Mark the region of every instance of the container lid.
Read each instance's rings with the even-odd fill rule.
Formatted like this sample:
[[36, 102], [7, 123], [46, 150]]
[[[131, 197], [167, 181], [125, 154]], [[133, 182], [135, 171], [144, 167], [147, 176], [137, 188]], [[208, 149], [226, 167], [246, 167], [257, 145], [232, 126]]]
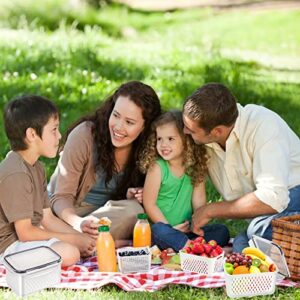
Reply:
[[109, 230], [109, 226], [105, 225], [100, 226], [98, 228], [98, 232], [108, 232]]
[[141, 213], [137, 215], [137, 218], [140, 219], [148, 219], [148, 218], [147, 214], [143, 213]]
[[60, 263], [61, 259], [60, 255], [50, 248], [46, 246], [37, 247], [14, 253], [4, 256], [4, 262], [10, 267], [17, 273], [26, 273], [33, 270], [40, 269], [53, 264]]
[[280, 246], [273, 242], [269, 240], [253, 235], [252, 239], [249, 242], [250, 246], [253, 246], [259, 249], [265, 254], [271, 258], [276, 265], [278, 269], [278, 274], [281, 276], [278, 276], [282, 278], [286, 277], [290, 277], [290, 273], [288, 268], [284, 254]]

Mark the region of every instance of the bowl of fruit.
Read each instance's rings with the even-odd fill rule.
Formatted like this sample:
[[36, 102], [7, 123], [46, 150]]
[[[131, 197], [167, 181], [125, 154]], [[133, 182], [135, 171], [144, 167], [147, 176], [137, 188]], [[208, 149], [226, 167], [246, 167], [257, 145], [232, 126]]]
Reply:
[[211, 240], [208, 242], [205, 241], [203, 237], [199, 237], [192, 241], [184, 248], [180, 252], [181, 269], [185, 271], [189, 271], [208, 275], [221, 270], [222, 268], [224, 253], [223, 249], [219, 246], [215, 240]]
[[242, 253], [233, 253], [225, 256], [224, 267], [226, 290], [228, 296], [233, 298], [238, 297], [249, 297], [253, 296], [273, 294], [275, 290], [277, 268], [274, 262], [260, 250], [254, 247], [248, 247], [243, 249]]

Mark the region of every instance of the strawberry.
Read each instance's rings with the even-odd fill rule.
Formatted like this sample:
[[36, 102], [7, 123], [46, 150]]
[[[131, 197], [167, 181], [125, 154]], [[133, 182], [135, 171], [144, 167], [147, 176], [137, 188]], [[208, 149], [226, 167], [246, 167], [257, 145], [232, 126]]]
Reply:
[[205, 252], [200, 255], [200, 256], [205, 257], [209, 257]]
[[209, 244], [203, 244], [204, 250], [206, 254], [208, 254], [212, 251], [213, 247]]
[[186, 253], [191, 253], [192, 251], [193, 250], [189, 247], [187, 246], [183, 248], [182, 251]]
[[205, 251], [204, 250], [203, 244], [199, 243], [194, 243], [194, 245], [192, 251], [193, 254], [201, 254]]
[[192, 248], [194, 244], [195, 241], [194, 240], [190, 240], [189, 243], [189, 245], [188, 246]]
[[187, 253], [191, 253], [192, 251], [193, 250], [189, 247], [187, 247]]
[[201, 236], [198, 237], [193, 241], [199, 243], [204, 244], [205, 242], [204, 238]]
[[215, 240], [211, 240], [207, 243], [210, 244], [214, 249], [217, 245], [217, 242]]
[[217, 251], [215, 250], [217, 249], [212, 249], [212, 250], [209, 255], [211, 257], [215, 257], [219, 255]]
[[218, 244], [215, 249], [219, 255], [220, 254], [224, 251], [223, 250]]
[[167, 250], [166, 249], [162, 251], [160, 255], [160, 258], [163, 259], [168, 255]]

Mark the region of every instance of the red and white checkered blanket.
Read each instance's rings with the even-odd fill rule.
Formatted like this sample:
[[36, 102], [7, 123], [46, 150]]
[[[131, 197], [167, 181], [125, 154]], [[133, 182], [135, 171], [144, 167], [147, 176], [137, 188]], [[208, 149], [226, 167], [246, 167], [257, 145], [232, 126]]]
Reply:
[[[71, 267], [65, 268], [62, 269], [61, 278], [61, 283], [55, 286], [55, 288], [80, 289], [89, 289], [98, 288], [108, 284], [115, 284], [122, 289], [126, 291], [155, 291], [163, 288], [170, 284], [178, 284], [187, 285], [200, 288], [213, 288], [225, 286], [224, 273], [216, 273], [213, 275], [202, 275], [195, 273], [179, 271], [169, 271], [159, 267], [154, 267], [147, 273], [137, 273], [124, 275], [120, 273], [106, 273], [98, 272], [97, 267], [97, 261], [95, 256], [91, 258]], [[279, 286], [300, 288], [300, 282], [295, 282], [287, 280], [281, 280], [276, 283]], [[7, 287], [5, 277], [6, 271], [4, 266], [0, 264], [0, 286]]]

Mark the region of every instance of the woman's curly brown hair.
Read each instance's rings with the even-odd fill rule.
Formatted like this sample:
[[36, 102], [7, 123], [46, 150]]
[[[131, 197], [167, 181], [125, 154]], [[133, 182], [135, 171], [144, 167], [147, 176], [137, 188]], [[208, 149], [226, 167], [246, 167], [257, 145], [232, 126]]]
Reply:
[[183, 130], [184, 126], [182, 118], [182, 112], [178, 110], [171, 110], [160, 115], [153, 123], [151, 127], [152, 131], [144, 147], [139, 156], [139, 165], [141, 172], [145, 174], [147, 171], [155, 162], [159, 157], [156, 147], [156, 131], [157, 127], [168, 124], [174, 123], [182, 139], [183, 144], [184, 148], [183, 155], [183, 162], [186, 174], [190, 176], [193, 186], [197, 186], [201, 182], [203, 181], [207, 173], [207, 158], [206, 151], [204, 146], [195, 144], [193, 140], [190, 135], [184, 134]]
[[117, 100], [120, 96], [127, 97], [135, 104], [142, 109], [142, 115], [144, 119], [144, 129], [132, 144], [132, 149], [123, 172], [122, 179], [118, 182], [117, 189], [113, 195], [111, 195], [112, 199], [123, 199], [125, 198], [128, 187], [134, 187], [143, 186], [145, 176], [139, 170], [137, 163], [141, 148], [148, 138], [151, 130], [151, 124], [154, 119], [161, 114], [160, 100], [155, 92], [150, 86], [138, 81], [131, 81], [121, 85], [92, 115], [84, 116], [72, 125], [67, 132], [64, 142], [66, 141], [69, 134], [76, 126], [85, 121], [89, 121], [93, 123], [92, 129], [97, 155], [94, 167], [95, 171], [102, 170], [106, 173], [105, 182], [106, 186], [116, 172], [117, 173], [114, 151], [114, 147], [112, 143], [108, 125], [110, 116]]

